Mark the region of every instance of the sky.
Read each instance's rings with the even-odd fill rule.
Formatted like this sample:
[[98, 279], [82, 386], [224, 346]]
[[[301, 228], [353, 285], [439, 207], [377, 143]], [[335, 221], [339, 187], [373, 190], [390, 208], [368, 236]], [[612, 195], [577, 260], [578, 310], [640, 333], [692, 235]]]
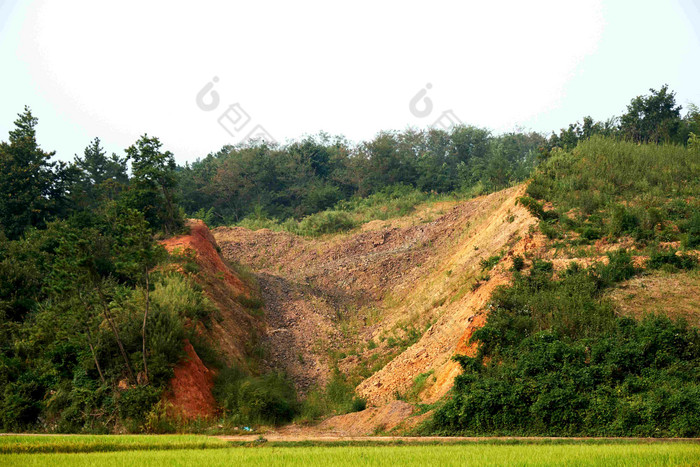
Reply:
[[379, 131], [425, 128], [448, 120], [488, 128], [498, 133], [518, 129], [552, 132], [588, 115], [601, 120], [623, 113], [631, 98], [667, 84], [676, 92], [678, 104], [700, 103], [700, 0], [460, 1], [273, 1], [35, 1], [0, 0], [0, 139], [6, 140], [17, 114], [28, 104], [39, 121], [37, 136], [42, 148], [67, 161], [98, 136], [108, 152], [121, 153], [144, 133], [158, 137], [181, 165], [256, 135], [282, 143], [322, 131], [357, 142], [373, 138]]

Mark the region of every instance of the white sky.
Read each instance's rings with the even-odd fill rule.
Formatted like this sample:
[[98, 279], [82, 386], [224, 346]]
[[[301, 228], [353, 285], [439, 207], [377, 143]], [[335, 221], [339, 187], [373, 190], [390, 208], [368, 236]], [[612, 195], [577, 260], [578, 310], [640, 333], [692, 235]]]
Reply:
[[[323, 130], [356, 141], [372, 138], [379, 130], [427, 127], [449, 108], [464, 122], [505, 132], [518, 126], [548, 133], [590, 114], [598, 120], [621, 114], [632, 97], [668, 82], [681, 104], [700, 103], [700, 4], [699, 0], [491, 1], [356, 1], [343, 3], [324, 1], [171, 2], [142, 1], [0, 1], [0, 139], [5, 140], [17, 114], [28, 104], [40, 121], [38, 129], [39, 142], [45, 150], [56, 150], [60, 159], [70, 159], [98, 135], [108, 150], [120, 153], [143, 133], [159, 137], [180, 163], [202, 157], [228, 143], [236, 143], [242, 134], [231, 137], [216, 121], [231, 104], [238, 103], [253, 119], [245, 131], [260, 123], [278, 142]], [[409, 101], [429, 83], [433, 86], [427, 93], [433, 104], [433, 113], [422, 119], [409, 112]], [[213, 89], [221, 96], [218, 108], [207, 112], [196, 106], [196, 94], [215, 77], [219, 79]]]

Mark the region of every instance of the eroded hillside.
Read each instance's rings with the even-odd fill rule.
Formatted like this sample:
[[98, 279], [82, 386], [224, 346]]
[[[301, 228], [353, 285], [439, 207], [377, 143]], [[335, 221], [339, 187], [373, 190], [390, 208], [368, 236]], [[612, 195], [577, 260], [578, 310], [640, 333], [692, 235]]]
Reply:
[[[379, 405], [411, 390], [416, 377], [431, 371], [433, 376], [421, 389], [420, 400], [435, 401], [449, 390], [459, 367], [449, 359], [456, 352], [465, 352], [471, 330], [484, 320], [477, 315], [495, 287], [507, 281], [508, 257], [540, 246], [542, 242], [530, 234], [536, 219], [515, 202], [524, 192], [524, 185], [459, 203], [443, 203], [438, 210], [419, 210], [412, 216], [367, 224], [357, 232], [313, 239], [267, 230], [252, 231], [242, 228], [217, 228], [213, 234], [226, 258], [249, 266], [256, 275], [265, 304], [267, 331], [264, 338], [269, 367], [285, 369], [302, 393], [327, 381], [334, 367], [362, 381], [357, 391], [372, 404]], [[481, 264], [491, 258], [494, 263], [503, 263], [487, 273]]]
[[[252, 347], [264, 328], [262, 318], [251, 313], [243, 304], [257, 294], [252, 284], [248, 283], [234, 270], [226, 264], [218, 251], [218, 247], [208, 228], [202, 221], [190, 220], [187, 226], [189, 233], [167, 239], [162, 243], [170, 253], [181, 259], [183, 274], [194, 272], [193, 276], [215, 308], [207, 323], [193, 322], [189, 326], [196, 326], [196, 333], [218, 351], [218, 357], [227, 364], [247, 369], [251, 362]], [[220, 411], [212, 393], [215, 373], [203, 363], [190, 342], [185, 342], [185, 356], [176, 367], [166, 397], [178, 414], [188, 418], [206, 418], [215, 416]]]

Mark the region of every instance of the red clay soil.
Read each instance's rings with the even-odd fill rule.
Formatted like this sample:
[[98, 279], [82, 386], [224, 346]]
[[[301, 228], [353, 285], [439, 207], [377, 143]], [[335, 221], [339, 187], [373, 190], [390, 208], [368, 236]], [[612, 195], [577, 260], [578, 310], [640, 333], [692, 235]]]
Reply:
[[187, 222], [190, 229], [190, 234], [170, 238], [162, 241], [162, 245], [170, 252], [180, 249], [184, 252], [190, 250], [196, 253], [196, 262], [207, 274], [223, 274], [223, 280], [234, 289], [233, 292], [242, 293], [248, 292], [246, 285], [227, 267], [218, 253], [215, 248], [216, 243], [204, 221], [192, 219]]
[[213, 418], [217, 413], [217, 404], [211, 392], [214, 384], [212, 371], [206, 368], [189, 341], [185, 341], [185, 348], [186, 356], [174, 369], [174, 376], [171, 381], [170, 388], [165, 399], [170, 403], [173, 415], [180, 416], [186, 419]]
[[202, 288], [206, 295], [219, 310], [218, 316], [212, 320], [210, 328], [205, 330], [201, 327], [204, 336], [220, 354], [227, 364], [247, 368], [248, 362], [248, 350], [256, 337], [264, 332], [263, 318], [253, 315], [242, 307], [239, 299], [242, 295], [250, 298], [253, 292], [251, 286], [243, 281], [224, 261], [218, 251], [218, 247], [206, 224], [202, 220], [188, 220], [189, 234], [167, 239], [161, 242], [169, 252], [179, 251], [183, 254], [191, 254], [200, 271], [193, 276]]
[[[218, 314], [212, 318], [208, 326], [198, 323], [194, 323], [201, 336], [205, 338], [228, 364], [246, 368], [248, 357], [248, 349], [256, 334], [262, 333], [263, 326], [261, 318], [253, 316], [244, 309], [237, 299], [241, 296], [251, 296], [251, 288], [234, 271], [230, 269], [219, 254], [217, 245], [205, 223], [200, 220], [188, 220], [188, 226], [190, 230], [188, 234], [167, 239], [161, 242], [170, 253], [178, 251], [182, 254], [189, 254], [198, 267], [198, 272], [192, 276], [218, 310]], [[211, 392], [213, 385], [213, 374], [203, 363], [190, 343], [186, 340], [185, 345], [186, 357], [175, 368], [166, 400], [171, 403], [176, 414], [188, 419], [213, 417], [217, 410], [216, 402]]]

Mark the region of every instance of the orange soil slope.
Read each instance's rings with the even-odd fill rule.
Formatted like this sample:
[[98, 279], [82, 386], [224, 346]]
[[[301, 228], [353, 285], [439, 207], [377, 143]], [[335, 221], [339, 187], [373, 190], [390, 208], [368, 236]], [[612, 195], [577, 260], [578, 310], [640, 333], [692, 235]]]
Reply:
[[218, 406], [212, 394], [212, 390], [214, 383], [214, 375], [212, 371], [207, 369], [195, 351], [190, 342], [186, 341], [185, 346], [186, 357], [174, 368], [174, 376], [170, 383], [170, 388], [166, 395], [166, 399], [171, 405], [173, 415], [187, 419], [206, 418], [212, 418], [217, 414]]
[[[187, 226], [190, 230], [189, 234], [167, 239], [161, 242], [169, 252], [189, 253], [199, 267], [195, 279], [202, 287], [208, 297], [218, 309], [220, 315], [211, 321], [211, 325], [208, 329], [200, 324], [195, 324], [201, 335], [210, 342], [228, 364], [245, 367], [247, 363], [247, 349], [256, 333], [261, 332], [261, 320], [248, 314], [236, 300], [237, 295], [250, 295], [250, 287], [241, 280], [226, 264], [218, 253], [216, 243], [209, 230], [203, 222], [198, 220], [189, 220]], [[217, 405], [211, 391], [213, 385], [214, 373], [206, 367], [197, 354], [189, 341], [185, 341], [186, 355], [174, 369], [174, 376], [166, 393], [166, 399], [171, 405], [173, 413], [187, 419], [214, 417], [217, 412]]]
[[[431, 301], [440, 303], [434, 322], [418, 341], [358, 386], [357, 391], [372, 404], [381, 405], [393, 400], [397, 394], [404, 394], [412, 387], [414, 379], [421, 374], [432, 371], [432, 376], [420, 394], [420, 398], [427, 403], [435, 402], [449, 391], [461, 367], [450, 358], [455, 354], [469, 353], [474, 350], [468, 343], [473, 331], [485, 323], [485, 315], [481, 313], [495, 288], [508, 282], [510, 259], [513, 255], [539, 249], [543, 242], [536, 236], [528, 234], [530, 226], [537, 222], [527, 210], [517, 204], [517, 198], [523, 194], [525, 187], [521, 186], [484, 197], [478, 209], [467, 219], [463, 220], [463, 230], [445, 253], [434, 266], [432, 271], [399, 299], [401, 304], [395, 312], [394, 316], [406, 316], [432, 306]], [[478, 278], [482, 271], [481, 260], [499, 254], [503, 256], [499, 264], [484, 277]]]
[[229, 364], [245, 367], [247, 363], [247, 348], [256, 335], [262, 332], [262, 320], [249, 314], [236, 299], [239, 295], [250, 296], [251, 292], [250, 286], [245, 283], [226, 264], [218, 252], [218, 247], [206, 224], [200, 220], [188, 220], [190, 234], [166, 239], [162, 243], [169, 252], [180, 251], [184, 253], [188, 251], [193, 252], [195, 261], [199, 267], [199, 272], [194, 279], [201, 285], [206, 295], [216, 306], [220, 313], [220, 319], [212, 319], [211, 329], [202, 331]]

